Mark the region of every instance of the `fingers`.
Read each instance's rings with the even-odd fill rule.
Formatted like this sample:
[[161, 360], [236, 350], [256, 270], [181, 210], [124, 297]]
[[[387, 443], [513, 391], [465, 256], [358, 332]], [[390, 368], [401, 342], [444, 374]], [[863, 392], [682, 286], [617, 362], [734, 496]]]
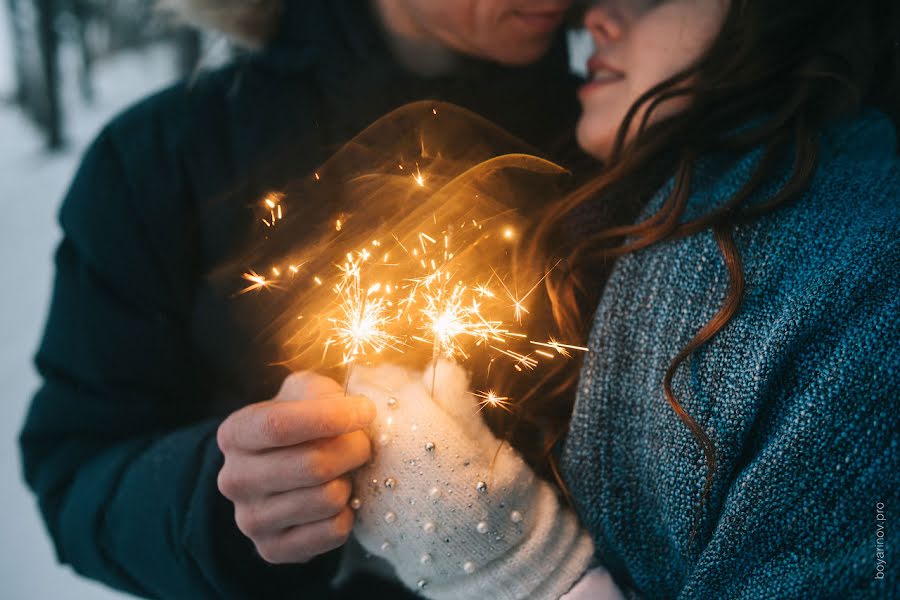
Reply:
[[253, 539], [262, 539], [276, 535], [290, 528], [331, 518], [339, 514], [348, 504], [352, 490], [352, 485], [349, 477], [341, 477], [315, 487], [298, 489], [271, 496], [254, 503], [243, 503], [235, 506], [235, 520], [239, 528], [244, 534]]
[[301, 400], [269, 401], [250, 405], [230, 415], [218, 430], [219, 447], [224, 451], [237, 448], [247, 451], [261, 451], [273, 448], [291, 446], [312, 440], [336, 436], [363, 428], [371, 423], [377, 413], [371, 400], [361, 396], [346, 397], [342, 395], [310, 397]]
[[271, 536], [254, 540], [257, 551], [265, 561], [275, 564], [305, 562], [318, 555], [343, 545], [348, 539], [353, 527], [354, 516], [350, 507], [344, 507], [338, 514], [330, 518], [288, 529]]
[[311, 441], [303, 444], [262, 453], [226, 456], [225, 464], [219, 474], [219, 488], [225, 496], [234, 501], [251, 500], [299, 488], [319, 486], [363, 465], [371, 458], [371, 448], [369, 438], [361, 431], [354, 431], [337, 437]]

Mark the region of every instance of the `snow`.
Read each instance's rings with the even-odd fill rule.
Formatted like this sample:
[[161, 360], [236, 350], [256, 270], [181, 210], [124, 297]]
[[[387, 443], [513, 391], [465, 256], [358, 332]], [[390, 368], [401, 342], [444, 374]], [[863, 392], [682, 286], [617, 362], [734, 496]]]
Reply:
[[[87, 143], [95, 136], [101, 126], [123, 107], [174, 80], [175, 57], [171, 49], [161, 46], [138, 52], [125, 53], [97, 65], [95, 105], [87, 107], [76, 94], [71, 57], [64, 56], [63, 65], [67, 150], [52, 155], [44, 151], [41, 134], [13, 107], [0, 101], [0, 201], [4, 210], [0, 225], [0, 278], [5, 288], [0, 301], [0, 472], [0, 495], [3, 499], [0, 526], [7, 550], [0, 564], [0, 598], [54, 598], [103, 600], [127, 597], [81, 577], [57, 563], [33, 498], [21, 479], [17, 439], [31, 396], [40, 384], [31, 363], [41, 332], [52, 284], [52, 255], [60, 235], [55, 219], [59, 204]], [[0, 98], [8, 97], [13, 82], [7, 13], [0, 6]]]

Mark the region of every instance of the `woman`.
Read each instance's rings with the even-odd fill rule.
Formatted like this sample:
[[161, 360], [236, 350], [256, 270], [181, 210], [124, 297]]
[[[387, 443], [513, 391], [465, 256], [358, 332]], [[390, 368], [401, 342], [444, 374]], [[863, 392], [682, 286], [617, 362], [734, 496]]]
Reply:
[[[537, 255], [566, 256], [566, 268], [552, 271], [547, 292], [562, 336], [590, 346], [579, 378], [551, 379], [521, 407], [558, 452], [560, 476], [593, 543], [599, 570], [574, 587], [571, 597], [596, 598], [610, 592], [604, 569], [626, 597], [685, 598], [878, 597], [896, 595], [899, 583], [886, 564], [885, 548], [897, 546], [898, 535], [879, 525], [900, 501], [897, 399], [900, 388], [898, 270], [900, 266], [900, 167], [895, 126], [873, 107], [894, 99], [900, 78], [900, 10], [895, 2], [780, 2], [753, 0], [596, 1], [584, 17], [597, 49], [588, 64], [592, 80], [578, 93], [584, 109], [577, 132], [582, 147], [606, 162], [604, 175], [547, 212], [534, 231]], [[481, 502], [458, 464], [455, 476], [442, 466], [457, 499], [405, 509], [404, 520], [415, 526], [362, 518], [355, 531], [371, 551], [390, 560], [404, 580], [423, 582], [434, 597], [466, 597], [467, 577], [489, 572], [488, 594], [513, 597], [521, 576], [513, 534], [544, 550], [527, 564], [569, 581], [584, 562], [578, 535], [563, 535], [564, 552], [551, 555], [533, 526], [518, 533]], [[440, 523], [467, 509], [489, 515], [477, 525], [487, 533], [497, 524], [498, 537], [469, 535], [466, 547], [447, 554], [453, 568], [437, 573], [430, 551], [414, 566], [406, 553]], [[540, 523], [561, 518], [561, 510], [510, 486], [493, 501], [501, 506], [524, 501]], [[391, 494], [373, 492], [357, 479], [360, 505], [379, 515], [391, 506]], [[376, 473], [400, 470], [399, 457], [391, 451], [376, 453]], [[383, 395], [373, 377], [357, 386], [375, 399]], [[457, 414], [448, 401], [439, 391], [435, 409]], [[565, 397], [575, 398], [571, 412], [561, 405]], [[455, 431], [451, 416], [439, 430]]]
[[[898, 589], [878, 568], [876, 517], [878, 503], [898, 504], [897, 404], [900, 370], [895, 348], [900, 338], [896, 320], [900, 178], [895, 127], [871, 106], [897, 99], [900, 24], [896, 2], [730, 2], [711, 2], [602, 3], [587, 12], [586, 23], [596, 39], [595, 74], [612, 83], [583, 90], [579, 138], [585, 149], [608, 160], [606, 179], [597, 183], [602, 198], [631, 197], [655, 160], [673, 161], [660, 172], [671, 179], [646, 204], [635, 226], [605, 232], [577, 244], [569, 258], [570, 276], [556, 279], [549, 288], [562, 324], [586, 323], [588, 311], [572, 312], [581, 299], [592, 306], [597, 267], [619, 254], [591, 324], [590, 353], [578, 384], [579, 395], [561, 460], [582, 518], [597, 544], [597, 556], [624, 590], [655, 597], [874, 597]], [[683, 28], [673, 30], [689, 59], [652, 78], [653, 87], [629, 84], [672, 54], [672, 46], [654, 44], [655, 26], [668, 13], [696, 22], [722, 21], [707, 50], [694, 59]], [[546, 231], [587, 204], [584, 195], [554, 209]], [[610, 236], [627, 236], [620, 247], [608, 251]], [[595, 441], [599, 427], [613, 444]]]

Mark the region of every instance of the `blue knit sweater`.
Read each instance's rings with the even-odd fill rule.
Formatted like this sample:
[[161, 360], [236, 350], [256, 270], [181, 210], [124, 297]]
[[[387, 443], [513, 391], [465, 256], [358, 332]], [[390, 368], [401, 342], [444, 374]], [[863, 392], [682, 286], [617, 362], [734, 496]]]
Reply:
[[[676, 398], [707, 432], [716, 446], [719, 463], [693, 548], [688, 548], [691, 519], [706, 478], [706, 465], [696, 440], [671, 409], [663, 394], [663, 375], [672, 359], [720, 307], [729, 278], [712, 232], [654, 246], [618, 260], [596, 312], [569, 434], [562, 452], [563, 475], [573, 492], [581, 518], [595, 539], [598, 561], [609, 569], [627, 596], [661, 598], [900, 598], [900, 319], [900, 168], [893, 125], [879, 113], [869, 112], [822, 133], [822, 158], [809, 190], [798, 201], [734, 231], [748, 285], [742, 307], [729, 324], [676, 371], [672, 386]], [[730, 164], [699, 168], [685, 219], [709, 211], [730, 196], [747, 180], [760, 155], [756, 151]], [[664, 198], [662, 192], [648, 204], [644, 217], [656, 211]], [[757, 201], [778, 186], [774, 180]]]

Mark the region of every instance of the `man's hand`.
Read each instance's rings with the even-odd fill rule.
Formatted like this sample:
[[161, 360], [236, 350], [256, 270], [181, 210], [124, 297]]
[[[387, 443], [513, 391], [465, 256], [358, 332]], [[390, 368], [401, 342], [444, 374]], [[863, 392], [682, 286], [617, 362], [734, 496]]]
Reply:
[[351, 533], [354, 517], [348, 503], [352, 486], [347, 473], [369, 461], [371, 451], [369, 439], [361, 429], [371, 423], [376, 413], [374, 403], [362, 396], [345, 396], [336, 381], [310, 372], [299, 372], [288, 376], [274, 399], [247, 406], [231, 414], [218, 429], [217, 442], [226, 459], [218, 477], [219, 491], [234, 503], [236, 524], [254, 543], [261, 557], [271, 563], [305, 562], [344, 543]]

